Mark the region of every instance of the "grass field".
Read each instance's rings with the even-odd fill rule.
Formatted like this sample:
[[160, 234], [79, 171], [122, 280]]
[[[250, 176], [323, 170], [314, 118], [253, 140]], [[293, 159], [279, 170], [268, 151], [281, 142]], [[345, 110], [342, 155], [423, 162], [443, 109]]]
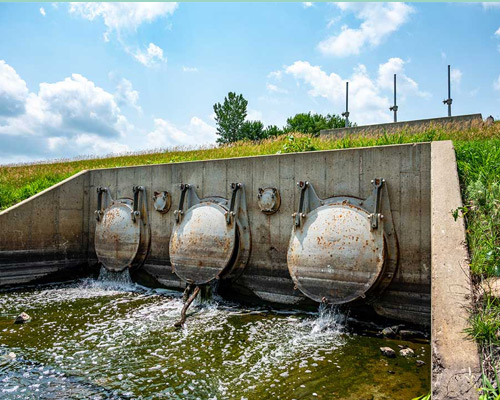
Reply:
[[[480, 123], [467, 129], [452, 125], [420, 131], [408, 130], [393, 134], [322, 139], [299, 134], [283, 136], [260, 142], [241, 142], [228, 146], [199, 149], [174, 149], [149, 153], [124, 155], [105, 158], [87, 159], [39, 164], [0, 167], [0, 211], [84, 169], [102, 168], [248, 156], [256, 155], [334, 149], [453, 139], [455, 146], [464, 207], [454, 213], [457, 218], [465, 218], [467, 226], [467, 236], [471, 260], [471, 268], [473, 283], [477, 289], [481, 281], [487, 277], [500, 276], [500, 123], [487, 126]], [[500, 340], [500, 302], [486, 293], [476, 290], [474, 307], [471, 311], [471, 323], [467, 333], [481, 345], [486, 376], [494, 380], [493, 368], [499, 368]]]

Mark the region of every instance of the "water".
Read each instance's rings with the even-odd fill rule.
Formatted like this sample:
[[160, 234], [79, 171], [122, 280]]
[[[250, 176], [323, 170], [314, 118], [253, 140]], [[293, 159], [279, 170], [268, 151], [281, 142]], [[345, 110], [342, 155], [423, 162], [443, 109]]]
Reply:
[[[111, 282], [101, 275], [100, 280], [85, 280], [70, 284], [61, 284], [9, 292], [0, 292], [0, 352], [14, 352], [18, 356], [12, 361], [0, 356], [0, 399], [218, 399], [357, 399], [409, 399], [428, 392], [430, 387], [430, 353], [428, 344], [404, 342], [347, 333], [341, 315], [326, 308], [316, 315], [290, 312], [273, 312], [260, 309], [246, 309], [230, 303], [195, 303], [189, 311], [186, 325], [181, 329], [174, 328], [182, 307], [180, 294], [163, 290], [151, 290], [131, 283], [129, 278]], [[389, 346], [397, 350], [399, 345], [409, 345], [418, 357], [387, 359], [380, 354], [379, 347]], [[32, 322], [22, 325], [14, 325], [12, 320], [23, 310], [32, 316]], [[426, 366], [416, 366], [416, 358], [425, 361]]]

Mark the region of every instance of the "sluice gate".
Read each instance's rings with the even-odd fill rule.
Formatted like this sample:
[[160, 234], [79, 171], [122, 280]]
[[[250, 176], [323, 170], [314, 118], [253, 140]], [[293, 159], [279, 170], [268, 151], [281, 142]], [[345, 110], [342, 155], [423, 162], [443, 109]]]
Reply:
[[133, 278], [152, 286], [157, 285], [182, 290], [188, 285], [215, 285], [224, 297], [296, 307], [314, 306], [319, 303], [346, 304], [373, 311], [382, 316], [423, 325], [430, 325], [431, 296], [431, 143], [415, 144], [168, 164], [85, 171], [0, 214], [0, 286], [73, 278], [90, 273], [99, 264], [115, 272], [129, 268]]

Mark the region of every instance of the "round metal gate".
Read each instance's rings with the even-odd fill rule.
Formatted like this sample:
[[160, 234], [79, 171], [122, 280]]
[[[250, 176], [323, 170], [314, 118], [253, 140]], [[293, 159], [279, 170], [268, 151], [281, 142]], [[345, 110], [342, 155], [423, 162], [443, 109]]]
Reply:
[[104, 210], [97, 223], [95, 234], [95, 249], [98, 260], [107, 270], [118, 272], [128, 268], [134, 268], [140, 266], [143, 262], [147, 254], [149, 247], [149, 226], [144, 225], [142, 219], [133, 217], [133, 201], [129, 198], [112, 201], [111, 205]]
[[170, 260], [175, 273], [184, 281], [198, 285], [207, 283], [219, 277], [222, 272], [229, 266], [238, 243], [236, 223], [228, 224], [226, 220], [227, 210], [219, 204], [208, 202], [203, 202], [188, 209], [183, 216], [182, 221], [176, 226], [170, 241]]
[[300, 228], [292, 232], [287, 258], [289, 271], [296, 286], [307, 296], [315, 301], [336, 304], [348, 303], [365, 296], [382, 274], [385, 258], [385, 245], [383, 231], [371, 229], [370, 222], [370, 215], [366, 210], [346, 202], [323, 205], [310, 212]]

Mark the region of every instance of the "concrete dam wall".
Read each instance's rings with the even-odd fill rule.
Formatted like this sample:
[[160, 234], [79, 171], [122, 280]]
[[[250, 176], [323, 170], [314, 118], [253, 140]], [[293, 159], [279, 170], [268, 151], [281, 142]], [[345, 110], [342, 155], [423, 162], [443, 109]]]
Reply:
[[[83, 172], [5, 211], [0, 214], [0, 286], [76, 277], [86, 273], [99, 262], [96, 252], [107, 236], [96, 241], [97, 188], [106, 188], [111, 199], [134, 199], [133, 187], [140, 185], [144, 190], [144, 212], [149, 230], [146, 254], [133, 274], [139, 279], [150, 278], [169, 288], [183, 289], [190, 280], [185, 259], [204, 259], [207, 248], [188, 243], [174, 255], [180, 260], [173, 274], [170, 241], [177, 224], [175, 214], [182, 195], [181, 184], [189, 185], [191, 194], [200, 199], [223, 199], [228, 210], [232, 194], [231, 183], [240, 183], [246, 206], [246, 223], [249, 235], [238, 233], [236, 246], [230, 234], [224, 237], [229, 248], [238, 247], [246, 259], [237, 266], [231, 265], [232, 249], [215, 255], [213, 278], [219, 281], [219, 291], [232, 297], [292, 306], [312, 305], [323, 300], [334, 303], [347, 303], [372, 308], [380, 315], [425, 325], [430, 325], [431, 216], [431, 143], [416, 144], [206, 161], [96, 170]], [[293, 238], [299, 247], [317, 227], [308, 223], [312, 220], [320, 222], [342, 217], [342, 202], [355, 208], [344, 210], [345, 217], [362, 222], [335, 226], [340, 231], [328, 230], [321, 233], [326, 238], [352, 228], [359, 235], [370, 235], [363, 225], [365, 211], [367, 219], [375, 212], [373, 179], [385, 181], [378, 195], [385, 232], [373, 240], [363, 236], [370, 251], [379, 256], [355, 261], [352, 270], [338, 271], [334, 295], [324, 269], [309, 273], [309, 269], [324, 262], [321, 248], [291, 249]], [[194, 233], [197, 237], [218, 228], [220, 212], [212, 215], [202, 215], [202, 230]], [[156, 212], [152, 195], [168, 192], [164, 198], [172, 203], [169, 212]], [[338, 257], [344, 264], [352, 261], [347, 242], [347, 253], [341, 251]], [[235, 269], [229, 279], [218, 275], [217, 269]], [[262, 210], [265, 196], [277, 210]], [[320, 210], [328, 205], [338, 206], [331, 215]], [[185, 193], [184, 209], [188, 210], [190, 193]], [[301, 226], [297, 224], [297, 213], [305, 215]], [[326, 268], [343, 268], [337, 264], [326, 262]], [[300, 210], [301, 195], [309, 205]], [[308, 183], [308, 189], [298, 187], [297, 182]], [[273, 203], [272, 196], [279, 196], [280, 204]], [[110, 247], [103, 243], [103, 253]], [[311, 259], [311, 266], [301, 267]]]
[[161, 286], [181, 290], [194, 285], [215, 287], [223, 297], [294, 308], [317, 307], [319, 303], [346, 304], [354, 309], [432, 328], [433, 398], [473, 399], [477, 395], [472, 378], [480, 371], [476, 345], [465, 337], [471, 294], [464, 224], [462, 220], [455, 221], [450, 211], [462, 206], [454, 149], [451, 141], [339, 150], [84, 171], [0, 213], [0, 288], [72, 279], [96, 273], [101, 265], [115, 272], [129, 267], [133, 279], [150, 286]]

